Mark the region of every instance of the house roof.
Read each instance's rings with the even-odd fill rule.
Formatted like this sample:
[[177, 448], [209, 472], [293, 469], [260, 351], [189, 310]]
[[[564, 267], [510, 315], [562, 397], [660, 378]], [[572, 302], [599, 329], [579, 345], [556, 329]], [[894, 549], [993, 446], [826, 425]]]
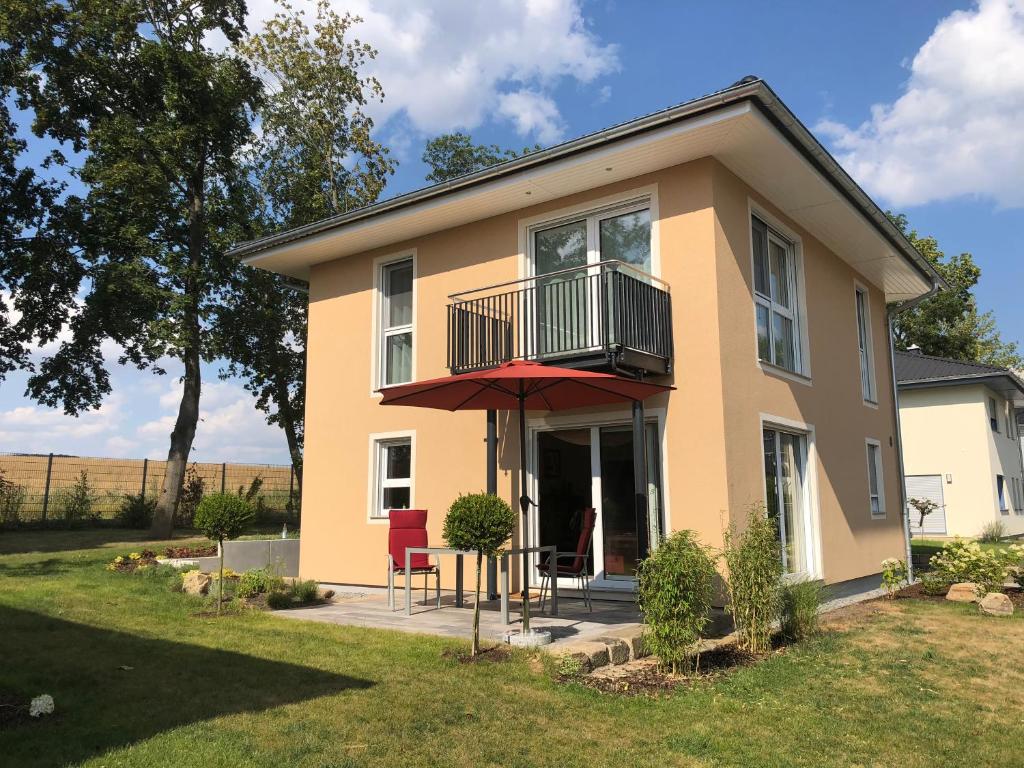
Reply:
[[978, 383], [986, 385], [1014, 401], [1017, 407], [1024, 407], [1024, 381], [1015, 372], [1008, 368], [927, 355], [916, 352], [896, 351], [894, 357], [896, 378], [900, 389], [916, 389], [941, 386], [951, 386]]
[[747, 77], [726, 89], [472, 173], [319, 221], [235, 246], [229, 253], [251, 265], [306, 280], [312, 265], [397, 243], [454, 226], [519, 209], [712, 155], [882, 289], [890, 302], [917, 297], [943, 281], [930, 264], [760, 78]]

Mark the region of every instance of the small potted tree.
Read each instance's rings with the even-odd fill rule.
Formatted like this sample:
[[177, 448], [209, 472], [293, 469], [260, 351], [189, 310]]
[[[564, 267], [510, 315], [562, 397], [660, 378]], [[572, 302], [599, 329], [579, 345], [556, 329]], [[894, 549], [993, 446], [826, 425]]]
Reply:
[[922, 497], [908, 499], [908, 503], [919, 514], [919, 528], [923, 531], [924, 520], [930, 514], [937, 510], [939, 506], [937, 503], [930, 499]]
[[210, 539], [218, 542], [219, 560], [218, 601], [216, 610], [220, 613], [223, 601], [224, 561], [224, 541], [234, 539], [241, 535], [254, 518], [254, 510], [251, 504], [241, 497], [233, 494], [219, 493], [203, 497], [197, 508], [193, 523], [194, 527]]
[[480, 651], [479, 636], [480, 598], [482, 561], [484, 556], [491, 557], [497, 555], [501, 547], [510, 537], [514, 529], [516, 518], [510, 506], [503, 499], [491, 494], [470, 494], [460, 496], [450, 507], [444, 522], [443, 536], [449, 546], [456, 549], [476, 551], [476, 574], [472, 645], [471, 654], [475, 657]]

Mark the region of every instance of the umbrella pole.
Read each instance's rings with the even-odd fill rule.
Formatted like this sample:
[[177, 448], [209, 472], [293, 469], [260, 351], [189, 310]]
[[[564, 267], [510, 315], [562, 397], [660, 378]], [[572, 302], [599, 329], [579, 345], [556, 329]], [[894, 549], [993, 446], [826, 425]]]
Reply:
[[527, 493], [526, 436], [525, 401], [522, 384], [520, 384], [519, 403], [520, 461], [520, 506], [522, 514], [522, 599], [523, 633], [530, 632], [529, 595], [529, 556], [527, 552], [528, 542], [528, 512], [530, 501]]

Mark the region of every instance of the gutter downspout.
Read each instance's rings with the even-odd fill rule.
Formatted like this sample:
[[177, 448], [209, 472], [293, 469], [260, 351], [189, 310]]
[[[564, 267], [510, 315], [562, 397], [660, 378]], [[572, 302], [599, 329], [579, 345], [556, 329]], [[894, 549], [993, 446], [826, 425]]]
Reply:
[[898, 476], [898, 491], [902, 516], [907, 568], [907, 583], [913, 583], [914, 578], [908, 504], [906, 496], [904, 459], [902, 441], [902, 436], [898, 397], [898, 384], [895, 367], [893, 323], [895, 316], [912, 309], [937, 294], [942, 287], [941, 283], [933, 278], [932, 286], [927, 293], [896, 305], [887, 311], [887, 321], [892, 392], [895, 420], [895, 444], [897, 456]]

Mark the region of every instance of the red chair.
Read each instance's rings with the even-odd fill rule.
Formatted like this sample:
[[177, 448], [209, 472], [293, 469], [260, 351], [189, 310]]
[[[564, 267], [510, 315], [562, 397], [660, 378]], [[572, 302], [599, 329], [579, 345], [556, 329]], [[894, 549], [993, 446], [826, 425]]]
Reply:
[[[592, 541], [596, 518], [596, 510], [592, 508], [584, 508], [582, 525], [575, 552], [556, 552], [554, 556], [556, 564], [556, 577], [578, 578], [585, 603], [592, 612], [592, 603], [589, 583], [588, 560], [592, 552]], [[550, 587], [551, 555], [547, 561], [537, 565], [541, 581], [540, 607], [543, 612], [547, 591]], [[560, 560], [572, 558], [570, 563], [559, 563]]]
[[[428, 536], [426, 528], [427, 510], [394, 509], [389, 511], [390, 527], [388, 537], [388, 595], [389, 607], [394, 611], [395, 574], [404, 574], [407, 547], [428, 547]], [[437, 608], [441, 606], [439, 562], [434, 564], [430, 563], [430, 555], [425, 553], [412, 553], [411, 558], [411, 574], [424, 574], [424, 602], [427, 598], [428, 575], [435, 574]]]

